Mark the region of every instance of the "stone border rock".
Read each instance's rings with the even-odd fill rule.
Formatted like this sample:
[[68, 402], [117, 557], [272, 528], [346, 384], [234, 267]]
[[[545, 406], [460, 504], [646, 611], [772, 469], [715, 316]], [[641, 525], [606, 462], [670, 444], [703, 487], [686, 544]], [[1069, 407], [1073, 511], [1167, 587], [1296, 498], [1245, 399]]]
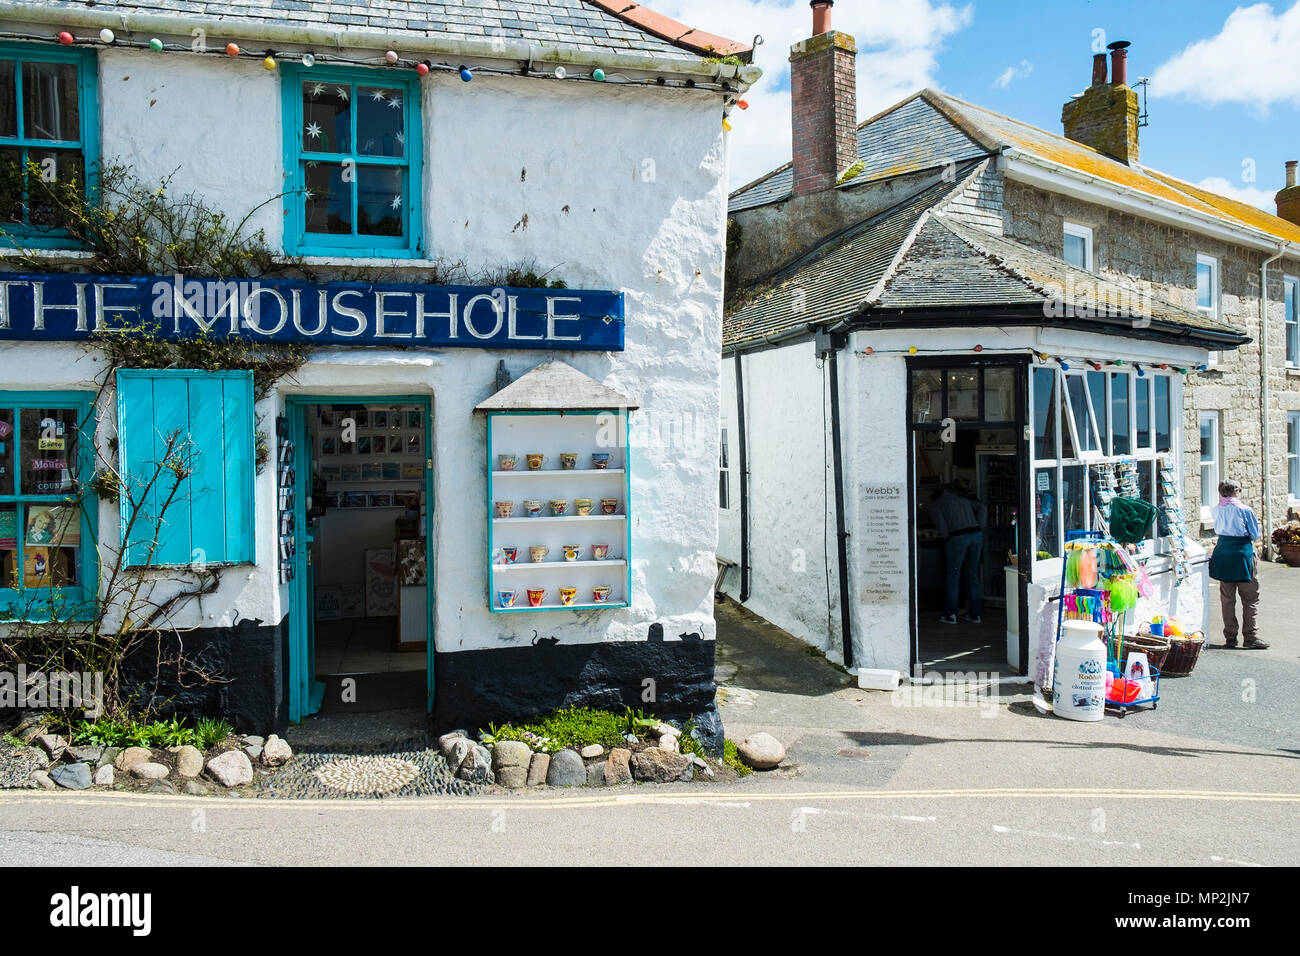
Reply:
[[564, 788], [613, 786], [636, 783], [690, 782], [698, 777], [715, 779], [722, 765], [682, 751], [680, 741], [682, 730], [668, 723], [660, 723], [641, 737], [629, 734], [623, 746], [610, 749], [598, 744], [590, 744], [579, 749], [565, 748], [549, 753], [544, 750], [535, 751], [526, 743], [512, 740], [496, 741], [483, 732], [476, 741], [465, 730], [456, 730], [437, 738], [438, 751], [459, 780], [480, 784], [491, 784], [515, 791], [543, 787]]
[[205, 753], [191, 745], [163, 748], [128, 747], [124, 748], [69, 744], [65, 739], [48, 731], [42, 714], [26, 715], [9, 734], [23, 743], [22, 748], [0, 742], [0, 789], [88, 790], [93, 789], [169, 794], [212, 795], [224, 792], [235, 796], [291, 762], [294, 753], [288, 743], [275, 735], [265, 738], [233, 735]]

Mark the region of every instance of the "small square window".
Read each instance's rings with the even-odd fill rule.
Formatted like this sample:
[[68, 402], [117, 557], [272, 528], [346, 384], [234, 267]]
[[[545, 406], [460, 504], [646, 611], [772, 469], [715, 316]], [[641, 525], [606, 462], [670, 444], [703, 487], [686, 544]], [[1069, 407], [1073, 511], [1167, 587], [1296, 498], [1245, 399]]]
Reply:
[[1067, 222], [1064, 225], [1064, 258], [1067, 263], [1080, 269], [1092, 271], [1093, 267], [1093, 232], [1091, 228]]

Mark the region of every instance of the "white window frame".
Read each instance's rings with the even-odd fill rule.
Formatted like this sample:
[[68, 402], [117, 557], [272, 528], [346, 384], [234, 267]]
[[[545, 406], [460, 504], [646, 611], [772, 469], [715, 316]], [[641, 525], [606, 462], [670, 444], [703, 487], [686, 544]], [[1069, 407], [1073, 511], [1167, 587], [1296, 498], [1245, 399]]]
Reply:
[[[1284, 353], [1286, 366], [1290, 368], [1300, 368], [1300, 277], [1284, 275]], [[1286, 308], [1286, 291], [1291, 291], [1291, 302], [1292, 308], [1289, 313]]]
[[1290, 411], [1287, 417], [1287, 438], [1286, 461], [1288, 480], [1288, 497], [1292, 503], [1300, 502], [1300, 411]]
[[1220, 410], [1205, 409], [1198, 411], [1198, 443], [1205, 422], [1209, 421], [1213, 423], [1212, 434], [1213, 449], [1210, 459], [1206, 462], [1203, 444], [1199, 447], [1198, 458], [1202, 489], [1200, 515], [1203, 524], [1211, 521], [1211, 506], [1206, 505], [1207, 465], [1211, 470], [1209, 486], [1213, 489], [1208, 500], [1217, 501], [1218, 495], [1218, 485], [1221, 480], [1222, 468], [1222, 414]]
[[[1220, 261], [1217, 257], [1202, 253], [1198, 253], [1196, 257], [1196, 269], [1194, 275], [1194, 287], [1196, 298], [1196, 306], [1198, 310], [1215, 318], [1219, 318], [1221, 313], [1220, 276]], [[1201, 306], [1199, 298], [1199, 272], [1202, 265], [1208, 266], [1211, 271], [1210, 292], [1212, 303], [1208, 306]]]
[[729, 425], [724, 421], [721, 426], [720, 435], [719, 482], [719, 509], [726, 511], [731, 510], [731, 486], [730, 481], [731, 473], [730, 464]]
[[1066, 221], [1063, 226], [1063, 236], [1073, 236], [1084, 240], [1084, 265], [1081, 267], [1090, 272], [1094, 272], [1094, 236], [1092, 227], [1084, 226]]
[[[1064, 543], [1064, 508], [1060, 499], [1066, 467], [1082, 466], [1086, 477], [1084, 496], [1084, 522], [1087, 529], [1093, 529], [1092, 465], [1102, 462], [1135, 461], [1140, 472], [1145, 469], [1149, 499], [1155, 505], [1160, 497], [1157, 460], [1163, 458], [1174, 466], [1178, 486], [1182, 487], [1181, 449], [1183, 428], [1181, 412], [1184, 395], [1175, 376], [1144, 368], [1141, 378], [1130, 368], [1106, 372], [1106, 420], [1104, 430], [1097, 416], [1085, 371], [1056, 369], [1052, 392], [1056, 397], [1049, 412], [1055, 425], [1055, 446], [1047, 452], [1053, 457], [1037, 457], [1036, 439], [1031, 435], [1028, 475], [1031, 499], [1038, 493], [1035, 484], [1039, 470], [1054, 474], [1057, 499], [1055, 519], [1057, 540]], [[1077, 438], [1066, 379], [1074, 374], [1082, 374], [1089, 427], [1099, 443], [1098, 451], [1083, 452], [1075, 440], [1075, 455], [1063, 459], [1065, 428], [1072, 438]], [[1170, 408], [1170, 452], [1156, 452], [1156, 381], [1157, 377], [1168, 379]], [[1126, 408], [1130, 450], [1126, 453], [1114, 453], [1114, 409], [1110, 399], [1117, 385], [1123, 388], [1127, 397]], [[1037, 559], [1040, 545], [1036, 522], [1031, 529], [1031, 552], [1034, 556], [1034, 578], [1048, 581], [1060, 573], [1060, 557]], [[1137, 384], [1139, 380], [1147, 382], [1150, 390], [1146, 425], [1149, 436], [1149, 445], [1137, 447]], [[1044, 398], [1038, 391], [1034, 371], [1045, 365], [1030, 365], [1030, 422], [1036, 421], [1038, 405]], [[1152, 525], [1152, 545], [1161, 538], [1158, 522]]]

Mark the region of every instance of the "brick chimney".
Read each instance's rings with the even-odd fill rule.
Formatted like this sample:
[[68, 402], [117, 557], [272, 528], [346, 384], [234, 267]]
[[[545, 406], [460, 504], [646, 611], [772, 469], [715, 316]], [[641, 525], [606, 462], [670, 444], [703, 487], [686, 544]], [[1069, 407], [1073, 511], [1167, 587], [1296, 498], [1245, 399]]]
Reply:
[[1136, 164], [1139, 157], [1138, 129], [1139, 103], [1137, 93], [1127, 86], [1127, 49], [1130, 45], [1128, 41], [1116, 41], [1107, 46], [1111, 50], [1110, 77], [1107, 81], [1105, 54], [1095, 54], [1093, 61], [1092, 84], [1082, 95], [1064, 104], [1062, 115], [1065, 137], [1093, 148], [1125, 163]]
[[812, 0], [813, 36], [794, 45], [790, 53], [792, 104], [792, 149], [795, 196], [814, 193], [834, 186], [843, 172], [858, 161], [855, 69], [856, 47], [854, 38], [831, 28], [832, 0]]
[[1286, 161], [1285, 168], [1285, 187], [1275, 194], [1276, 207], [1278, 216], [1291, 222], [1300, 225], [1300, 188], [1297, 184], [1297, 160]]

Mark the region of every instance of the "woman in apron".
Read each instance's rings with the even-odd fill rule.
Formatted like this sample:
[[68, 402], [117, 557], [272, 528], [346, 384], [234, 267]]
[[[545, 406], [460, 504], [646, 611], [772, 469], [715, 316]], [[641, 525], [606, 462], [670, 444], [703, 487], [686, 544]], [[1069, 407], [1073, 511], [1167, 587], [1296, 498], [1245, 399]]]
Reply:
[[1228, 479], [1219, 485], [1220, 502], [1212, 510], [1217, 541], [1209, 562], [1209, 576], [1219, 582], [1221, 606], [1226, 648], [1238, 647], [1237, 595], [1241, 596], [1243, 619], [1240, 631], [1247, 649], [1267, 649], [1269, 644], [1257, 638], [1257, 617], [1259, 598], [1256, 557], [1253, 542], [1261, 536], [1258, 521], [1252, 509], [1240, 500], [1240, 485]]

